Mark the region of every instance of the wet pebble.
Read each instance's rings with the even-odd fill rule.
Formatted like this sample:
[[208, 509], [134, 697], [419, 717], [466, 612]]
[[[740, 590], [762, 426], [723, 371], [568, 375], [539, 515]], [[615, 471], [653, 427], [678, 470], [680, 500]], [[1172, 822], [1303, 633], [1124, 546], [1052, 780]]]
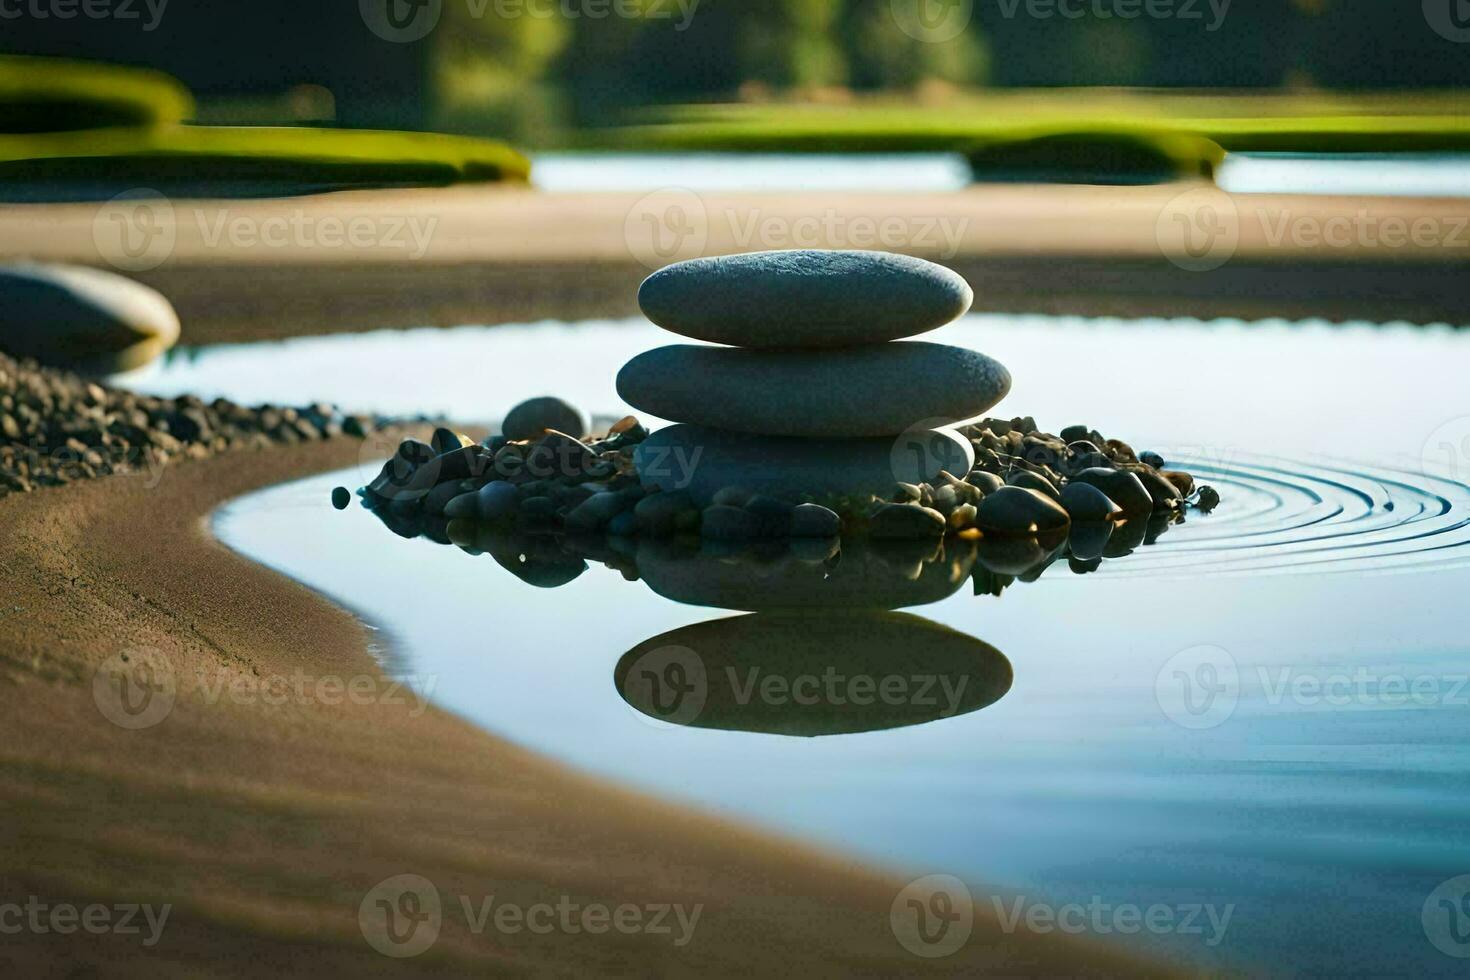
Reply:
[[519, 495], [514, 485], [504, 481], [495, 481], [482, 486], [476, 494], [477, 515], [481, 520], [492, 521], [500, 521], [512, 518], [519, 510]]
[[1037, 473], [1025, 470], [1018, 470], [1010, 475], [1006, 481], [1007, 485], [1020, 487], [1041, 493], [1055, 500], [1059, 499], [1059, 492], [1057, 488], [1051, 481]]
[[455, 450], [475, 445], [474, 441], [463, 435], [447, 428], [441, 427], [434, 430], [429, 444], [437, 456]]
[[829, 538], [841, 534], [842, 522], [840, 516], [829, 508], [813, 503], [804, 503], [793, 508], [790, 517], [789, 530], [793, 538]]
[[616, 516], [632, 506], [632, 502], [624, 495], [613, 492], [604, 492], [594, 494], [571, 511], [566, 518], [567, 530], [580, 531], [593, 531], [602, 529]]
[[1004, 481], [996, 474], [983, 470], [974, 470], [968, 474], [965, 481], [986, 494], [992, 493], [1005, 485]]
[[1186, 472], [1179, 471], [1161, 470], [1160, 475], [1174, 485], [1181, 495], [1187, 497], [1193, 494], [1195, 485], [1192, 475]]
[[1073, 481], [1089, 484], [1096, 487], [1117, 504], [1127, 517], [1146, 516], [1154, 510], [1153, 498], [1138, 477], [1131, 472], [1101, 467], [1084, 469], [1072, 477]]
[[517, 405], [506, 415], [502, 428], [503, 435], [509, 440], [519, 441], [539, 438], [549, 430], [555, 430], [579, 439], [586, 435], [588, 427], [585, 417], [578, 409], [560, 398], [548, 396], [530, 399]]
[[880, 506], [869, 516], [869, 530], [872, 537], [880, 539], [907, 539], [939, 537], [945, 533], [946, 524], [944, 516], [931, 508], [910, 504], [889, 503]]
[[1106, 522], [1122, 516], [1121, 508], [1101, 490], [1089, 483], [1073, 481], [1061, 490], [1060, 501], [1074, 522]]
[[976, 522], [982, 529], [1005, 534], [1025, 534], [1066, 528], [1070, 522], [1069, 516], [1059, 503], [1040, 492], [1020, 486], [1005, 486], [986, 496], [977, 509]]
[[1178, 488], [1170, 481], [1151, 468], [1145, 467], [1132, 472], [1148, 491], [1153, 503], [1153, 510], [1157, 511], [1175, 509], [1183, 499]]

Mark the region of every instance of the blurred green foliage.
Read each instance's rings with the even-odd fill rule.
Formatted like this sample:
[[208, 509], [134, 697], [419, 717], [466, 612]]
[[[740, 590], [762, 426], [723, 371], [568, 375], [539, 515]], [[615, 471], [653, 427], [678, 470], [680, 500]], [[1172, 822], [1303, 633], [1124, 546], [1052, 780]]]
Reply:
[[185, 87], [163, 72], [63, 60], [20, 57], [0, 57], [0, 133], [38, 133], [115, 126], [148, 126], [179, 122], [193, 113], [193, 101]]
[[198, 187], [212, 182], [338, 189], [359, 186], [446, 185], [462, 181], [526, 181], [531, 167], [526, 157], [499, 141], [438, 134], [288, 127], [219, 127], [168, 125], [148, 128], [141, 127], [0, 136], [0, 181], [145, 181], [150, 187], [169, 192], [175, 182]]
[[939, 44], [903, 34], [894, 20], [891, 0], [697, 0], [641, 0], [631, 6], [643, 16], [520, 18], [475, 17], [465, 5], [446, 4], [444, 17], [449, 22], [435, 55], [441, 121], [459, 130], [506, 113], [505, 103], [560, 98], [574, 125], [593, 126], [610, 122], [609, 114], [649, 104], [722, 99], [775, 92], [850, 89], [860, 91], [909, 87], [930, 79], [966, 85], [984, 83], [988, 53], [978, 29]]

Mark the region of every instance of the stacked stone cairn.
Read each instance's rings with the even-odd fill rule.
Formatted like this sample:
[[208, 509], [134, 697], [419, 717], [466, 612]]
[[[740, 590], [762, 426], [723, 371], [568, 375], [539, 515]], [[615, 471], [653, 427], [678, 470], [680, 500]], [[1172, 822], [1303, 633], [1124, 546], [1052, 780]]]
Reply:
[[678, 263], [648, 277], [639, 293], [640, 306], [653, 323], [703, 343], [663, 346], [635, 357], [618, 373], [617, 390], [629, 405], [674, 424], [651, 434], [631, 415], [595, 436], [579, 411], [557, 398], [535, 399], [512, 410], [501, 432], [478, 443], [450, 429], [438, 429], [429, 443], [406, 440], [362, 495], [400, 534], [435, 525], [434, 537], [487, 552], [493, 526], [521, 531], [655, 537], [696, 534], [714, 541], [827, 538], [851, 532], [879, 539], [936, 539], [942, 536], [1066, 535], [1071, 526], [1083, 552], [1106, 545], [1114, 523], [1140, 518], [1175, 520], [1189, 503], [1207, 511], [1219, 498], [1185, 473], [1164, 471], [1162, 459], [1078, 425], [1058, 437], [1039, 431], [1030, 418], [976, 420], [1007, 395], [1012, 379], [1002, 364], [976, 351], [906, 339], [947, 324], [968, 311], [974, 295], [962, 277], [934, 263], [889, 253], [804, 250], [748, 254]]
[[[1012, 382], [1006, 368], [980, 352], [904, 339], [950, 323], [968, 311], [974, 295], [962, 276], [933, 263], [889, 253], [803, 250], [755, 253], [677, 263], [647, 278], [639, 293], [640, 308], [651, 321], [677, 334], [723, 346], [672, 345], [646, 352], [626, 364], [618, 378], [618, 392], [629, 405], [677, 424], [657, 432], [641, 446], [634, 461], [646, 485], [687, 494], [703, 509], [704, 536], [739, 538], [833, 532], [844, 517], [901, 484], [912, 488], [971, 470], [974, 458], [970, 442], [944, 426], [975, 418], [1004, 398]], [[870, 515], [874, 534], [903, 537], [943, 534], [948, 520], [931, 507], [888, 506]]]

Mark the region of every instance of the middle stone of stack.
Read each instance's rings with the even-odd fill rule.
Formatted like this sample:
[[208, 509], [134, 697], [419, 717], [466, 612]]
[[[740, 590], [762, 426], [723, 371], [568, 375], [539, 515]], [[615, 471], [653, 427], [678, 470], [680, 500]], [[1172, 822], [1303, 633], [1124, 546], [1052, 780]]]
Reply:
[[885, 494], [895, 482], [926, 483], [944, 469], [963, 477], [974, 463], [970, 442], [943, 427], [983, 415], [1010, 391], [1010, 375], [997, 361], [971, 350], [923, 342], [894, 342], [947, 324], [966, 313], [974, 296], [962, 276], [934, 263], [890, 253], [804, 250], [754, 253], [677, 263], [650, 276], [639, 290], [640, 307], [652, 322], [684, 336], [730, 346], [674, 345], [650, 350], [626, 363], [616, 381], [621, 398], [636, 409], [678, 423], [653, 434], [638, 449], [634, 460], [644, 483], [665, 490], [686, 489], [701, 506], [723, 487], [734, 486], [792, 501], [803, 494]]

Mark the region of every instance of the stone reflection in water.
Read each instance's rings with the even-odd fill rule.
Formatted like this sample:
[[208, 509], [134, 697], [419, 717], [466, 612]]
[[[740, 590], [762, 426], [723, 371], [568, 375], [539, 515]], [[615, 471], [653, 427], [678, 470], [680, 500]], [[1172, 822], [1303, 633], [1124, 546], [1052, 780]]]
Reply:
[[686, 604], [747, 611], [854, 609], [888, 610], [933, 603], [952, 595], [971, 574], [977, 549], [973, 543], [955, 540], [882, 542], [855, 538], [837, 541], [816, 552], [785, 551], [724, 553], [705, 549], [684, 549], [659, 542], [641, 543], [636, 553], [638, 573], [648, 587], [666, 598]]
[[807, 737], [877, 731], [934, 722], [979, 710], [1002, 698], [1012, 684], [1012, 665], [1000, 651], [970, 636], [910, 614], [872, 610], [753, 613], [686, 626], [648, 639], [624, 655], [615, 667], [614, 682], [621, 697], [636, 710], [659, 721], [690, 727]]
[[862, 536], [727, 543], [688, 537], [638, 539], [594, 534], [546, 533], [505, 524], [455, 521], [385, 508], [373, 512], [397, 534], [457, 546], [472, 556], [487, 555], [524, 582], [543, 589], [568, 585], [596, 561], [676, 602], [749, 613], [680, 628], [646, 640], [620, 658], [613, 677], [621, 699], [648, 717], [681, 726], [807, 737], [875, 731], [929, 723], [982, 709], [1005, 695], [1013, 681], [1010, 662], [999, 651], [974, 637], [897, 610], [940, 602], [970, 582], [975, 595], [999, 595], [1016, 581], [1033, 582], [1063, 558], [1074, 573], [1093, 572], [1105, 558], [1119, 558], [1155, 540], [1176, 517], [1072, 526], [1069, 533], [1011, 536], [952, 535], [934, 540], [878, 540]]
[[629, 582], [641, 579], [658, 595], [685, 604], [745, 611], [817, 610], [834, 608], [888, 610], [925, 605], [950, 597], [970, 578], [975, 595], [998, 595], [1014, 582], [1034, 582], [1062, 558], [1073, 573], [1086, 574], [1099, 568], [1103, 560], [1124, 558], [1140, 547], [1151, 545], [1180, 518], [1165, 513], [1121, 522], [1074, 523], [1067, 533], [986, 537], [951, 535], [940, 539], [890, 541], [854, 536], [824, 540], [798, 539], [727, 543], [692, 537], [638, 539], [608, 535], [552, 533], [497, 523], [450, 522], [442, 517], [382, 508], [371, 512], [397, 535], [457, 546], [471, 556], [487, 555], [524, 582], [540, 588], [555, 588], [575, 580], [594, 561], [620, 572]]

